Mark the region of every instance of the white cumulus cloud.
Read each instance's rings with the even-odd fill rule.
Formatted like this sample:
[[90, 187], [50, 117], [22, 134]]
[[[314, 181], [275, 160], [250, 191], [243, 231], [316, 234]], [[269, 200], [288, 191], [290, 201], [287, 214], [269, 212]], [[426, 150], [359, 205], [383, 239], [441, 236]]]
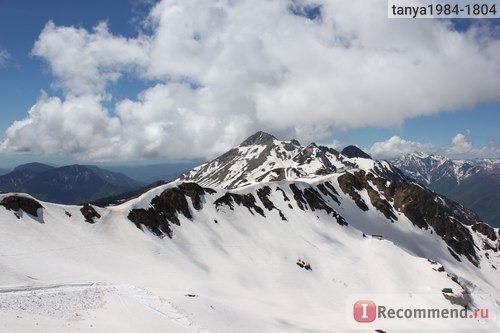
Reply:
[[[457, 32], [448, 21], [432, 20], [388, 20], [385, 0], [315, 1], [317, 15], [308, 18], [303, 6], [313, 4], [306, 1], [276, 0], [207, 1], [203, 0], [162, 0], [153, 7], [143, 23], [147, 28], [132, 39], [112, 34], [105, 23], [99, 23], [91, 30], [48, 23], [34, 45], [33, 54], [46, 60], [54, 78], [53, 85], [63, 92], [62, 97], [41, 96], [25, 119], [12, 124], [0, 146], [4, 152], [71, 153], [82, 159], [121, 159], [160, 156], [183, 158], [210, 157], [227, 149], [258, 129], [295, 136], [300, 140], [320, 140], [329, 136], [331, 128], [347, 129], [366, 126], [395, 126], [408, 118], [475, 106], [480, 102], [500, 101], [500, 41], [491, 36], [487, 27], [472, 28], [465, 32]], [[110, 83], [119, 86], [122, 77], [145, 81], [149, 86], [138, 95], [115, 101], [110, 94]], [[399, 149], [410, 145], [399, 138]]]
[[467, 135], [462, 133], [458, 133], [452, 138], [449, 146], [442, 147], [438, 147], [431, 143], [424, 143], [403, 139], [398, 136], [394, 136], [385, 141], [376, 142], [364, 149], [373, 157], [379, 159], [389, 159], [396, 158], [402, 155], [415, 152], [422, 152], [430, 154], [438, 154], [453, 158], [500, 158], [500, 146], [494, 140], [483, 146], [476, 146], [470, 142], [467, 136], [470, 134], [470, 131], [466, 131]]
[[375, 158], [384, 158], [389, 159], [398, 157], [402, 155], [414, 152], [424, 152], [431, 153], [436, 151], [436, 147], [430, 143], [422, 143], [403, 139], [398, 136], [393, 136], [385, 141], [380, 142], [376, 142], [366, 149], [367, 152]]
[[447, 155], [462, 157], [500, 157], [500, 146], [494, 141], [489, 142], [488, 145], [482, 146], [475, 146], [469, 139], [470, 131], [467, 129], [466, 134], [458, 133], [451, 139], [452, 145], [444, 150]]
[[469, 142], [464, 134], [460, 133], [457, 133], [452, 139], [453, 146], [449, 149], [452, 151], [458, 153], [466, 153], [470, 152], [473, 148], [472, 143]]
[[108, 30], [107, 23], [101, 22], [90, 32], [82, 28], [57, 26], [52, 22], [48, 22], [34, 45], [32, 53], [47, 61], [55, 79], [55, 84], [62, 89], [66, 95], [78, 95], [89, 94], [96, 95], [104, 93], [107, 83], [116, 81], [125, 73], [129, 73], [135, 69], [146, 66], [149, 60], [148, 53], [148, 38], [142, 35], [134, 39], [127, 39], [123, 37], [112, 35]]

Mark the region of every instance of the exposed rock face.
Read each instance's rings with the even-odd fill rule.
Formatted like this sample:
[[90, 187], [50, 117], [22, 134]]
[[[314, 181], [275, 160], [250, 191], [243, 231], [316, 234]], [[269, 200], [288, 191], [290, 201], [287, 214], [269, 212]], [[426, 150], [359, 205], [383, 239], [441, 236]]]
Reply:
[[345, 156], [346, 156], [350, 158], [364, 158], [371, 159], [371, 156], [366, 153], [356, 146], [350, 145], [346, 147], [340, 152]]
[[193, 206], [196, 210], [200, 210], [202, 207], [201, 197], [206, 193], [213, 194], [217, 192], [213, 190], [208, 188], [203, 188], [197, 184], [193, 183], [183, 183], [178, 186], [178, 187], [182, 192], [183, 193], [190, 198]]
[[[375, 176], [371, 173], [367, 173], [362, 170], [352, 174], [348, 172], [338, 178], [339, 184], [342, 190], [350, 195], [359, 207], [364, 210], [362, 207], [366, 207], [368, 211], [366, 204], [357, 191], [366, 190], [373, 206], [379, 211], [383, 213], [385, 217], [393, 221], [397, 221], [397, 216], [396, 216], [392, 206], [389, 202], [392, 194], [385, 185], [390, 181], [394, 182], [395, 179], [400, 179], [396, 174], [391, 180]], [[375, 189], [372, 185], [371, 184], [375, 185]]]
[[290, 188], [294, 194], [294, 198], [299, 208], [304, 211], [308, 209], [307, 206], [312, 211], [319, 210], [323, 210], [334, 217], [339, 225], [348, 225], [344, 218], [335, 210], [325, 202], [320, 193], [311, 186], [306, 187], [303, 191], [298, 188], [296, 184], [289, 184]]
[[0, 205], [5, 207], [7, 209], [16, 212], [21, 210], [35, 217], [38, 217], [38, 209], [43, 207], [39, 202], [31, 198], [16, 195], [12, 195], [4, 198], [0, 203]]
[[500, 162], [500, 158], [492, 159], [479, 159], [469, 160], [449, 159], [443, 156], [420, 153], [410, 153], [390, 162], [398, 167], [406, 174], [432, 190], [449, 198], [456, 201], [480, 215], [482, 220], [495, 227], [500, 227], [500, 212], [497, 208], [500, 197]]
[[335, 171], [337, 169], [332, 162], [328, 156], [329, 153], [331, 157], [332, 156], [339, 157], [339, 153], [334, 149], [322, 146], [318, 146], [313, 143], [306, 147], [297, 154], [293, 159], [298, 165], [308, 165], [316, 160], [321, 161], [322, 167], [316, 170], [314, 174], [328, 174]]
[[222, 205], [227, 205], [232, 211], [234, 208], [234, 204], [240, 206], [244, 206], [254, 215], [254, 211], [264, 217], [265, 215], [263, 209], [256, 204], [255, 197], [251, 194], [244, 194], [244, 195], [227, 192], [226, 194], [215, 201], [214, 203], [217, 208]]
[[197, 210], [202, 209], [202, 202], [201, 197], [207, 193], [216, 193], [212, 190], [203, 188], [195, 183], [184, 183], [176, 187], [167, 189], [158, 196], [154, 197], [151, 202], [151, 207], [148, 209], [134, 209], [129, 212], [128, 218], [140, 229], [142, 225], [148, 228], [157, 235], [162, 237], [165, 235], [172, 237], [172, 230], [169, 223], [180, 225], [180, 221], [176, 215], [180, 213], [187, 218], [191, 220], [192, 216], [186, 197], [190, 197], [193, 207]]
[[471, 235], [467, 228], [457, 221], [450, 212], [447, 207], [437, 202], [436, 197], [434, 193], [415, 184], [395, 184], [394, 207], [404, 213], [413, 223], [422, 228], [432, 227], [437, 234], [458, 254], [463, 255], [469, 259], [474, 265], [478, 265], [478, 258], [474, 247], [474, 243]]
[[265, 144], [271, 142], [276, 138], [270, 134], [267, 133], [262, 131], [258, 131], [240, 144], [242, 146], [248, 146], [260, 144]]
[[328, 196], [339, 205], [340, 205], [340, 202], [337, 196], [339, 195], [335, 188], [328, 182], [326, 182], [322, 184], [318, 184], [317, 187], [321, 192], [324, 195]]
[[358, 192], [362, 190], [363, 186], [359, 179], [352, 174], [348, 172], [338, 177], [338, 181], [339, 185], [343, 192], [349, 195], [354, 201], [358, 207], [364, 211], [366, 211], [369, 209], [367, 205]]
[[98, 219], [102, 217], [101, 216], [90, 204], [87, 203], [86, 202], [80, 210], [85, 219], [85, 221], [92, 224], [96, 222], [94, 219]]
[[[203, 210], [203, 195], [218, 193], [211, 189], [202, 187], [194, 183], [183, 183], [175, 187], [166, 189], [159, 195], [154, 197], [151, 202], [151, 207], [147, 209], [132, 209], [127, 217], [140, 228], [144, 225], [161, 238], [165, 235], [172, 237], [172, 231], [171, 224], [180, 225], [179, 214], [189, 219], [193, 218], [187, 199], [191, 199], [192, 207], [196, 210]], [[337, 191], [330, 183], [318, 184], [320, 191], [311, 185], [301, 190], [294, 184], [290, 184], [290, 188], [294, 194], [294, 198], [299, 208], [305, 211], [309, 210], [313, 211], [322, 210], [333, 217], [339, 225], [345, 226], [349, 225], [342, 216], [326, 202], [321, 193], [326, 197], [332, 198], [338, 204]], [[251, 214], [266, 217], [265, 211], [257, 202], [255, 195], [251, 193], [239, 193], [227, 192], [212, 202], [217, 210], [224, 206], [234, 211], [237, 206], [246, 207]], [[271, 187], [265, 186], [256, 190], [259, 200], [267, 211], [276, 210], [283, 221], [288, 221], [285, 213], [274, 204], [270, 197], [272, 193]], [[274, 191], [282, 193], [282, 202], [291, 202], [284, 189], [276, 187]], [[292, 205], [288, 204], [288, 208], [292, 209]]]
[[492, 227], [487, 224], [483, 223], [477, 223], [472, 226], [472, 230], [480, 233], [488, 237], [490, 240], [495, 241], [499, 238], [497, 236], [495, 232], [495, 231]]
[[393, 207], [404, 214], [410, 221], [420, 228], [427, 229], [431, 227], [446, 243], [451, 249], [454, 256], [459, 261], [457, 254], [466, 256], [474, 265], [478, 265], [478, 259], [473, 240], [471, 235], [467, 228], [458, 221], [480, 221], [478, 216], [471, 220], [470, 212], [466, 211], [458, 205], [438, 196], [433, 192], [417, 184], [403, 181], [385, 179], [363, 171], [352, 173], [348, 172], [338, 177], [339, 187], [353, 199], [358, 207], [364, 210], [369, 210], [366, 202], [361, 198], [359, 191], [366, 190], [372, 205], [389, 219], [393, 221], [397, 220]]
[[263, 203], [264, 207], [270, 211], [274, 209], [277, 210], [282, 220], [286, 221], [287, 220], [285, 216], [279, 208], [275, 207], [274, 203], [269, 199], [269, 195], [271, 194], [271, 188], [268, 186], [266, 186], [262, 188], [258, 190], [257, 189], [257, 194], [262, 203]]
[[[286, 172], [285, 168], [276, 168], [267, 172], [261, 176], [257, 178], [257, 181], [262, 181], [267, 178], [271, 178], [276, 181], [278, 181], [286, 179]], [[297, 175], [300, 175], [299, 171], [295, 169], [291, 169], [291, 171]]]

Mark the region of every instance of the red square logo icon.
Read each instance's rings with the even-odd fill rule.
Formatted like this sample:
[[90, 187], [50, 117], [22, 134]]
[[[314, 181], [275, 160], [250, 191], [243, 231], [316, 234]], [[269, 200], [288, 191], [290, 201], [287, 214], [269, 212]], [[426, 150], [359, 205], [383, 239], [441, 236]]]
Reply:
[[377, 309], [376, 305], [373, 301], [369, 300], [358, 300], [354, 305], [353, 309], [353, 313], [354, 319], [358, 322], [373, 322], [376, 318]]

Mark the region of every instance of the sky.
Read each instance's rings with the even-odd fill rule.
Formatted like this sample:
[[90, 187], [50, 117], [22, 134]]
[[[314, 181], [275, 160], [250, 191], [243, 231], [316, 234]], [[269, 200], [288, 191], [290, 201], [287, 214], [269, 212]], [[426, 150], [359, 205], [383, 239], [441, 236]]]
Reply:
[[18, 0], [0, 0], [0, 167], [27, 161], [126, 163], [141, 161], [207, 160], [225, 152], [258, 130], [264, 130], [281, 139], [297, 138], [303, 145], [313, 141], [340, 149], [349, 144], [357, 145], [376, 158], [389, 158], [414, 151], [440, 154], [455, 158], [500, 157], [500, 19], [463, 20], [409, 19], [388, 19], [386, 0], [273, 0], [122, 0]]

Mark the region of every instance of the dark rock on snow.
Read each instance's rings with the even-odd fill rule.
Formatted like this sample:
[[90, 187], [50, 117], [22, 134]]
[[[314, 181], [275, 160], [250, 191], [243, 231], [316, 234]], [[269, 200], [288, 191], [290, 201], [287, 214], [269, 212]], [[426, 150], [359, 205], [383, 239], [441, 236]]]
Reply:
[[87, 203], [86, 202], [80, 210], [85, 219], [85, 221], [92, 224], [96, 222], [94, 219], [97, 218], [97, 219], [101, 218], [101, 215], [89, 204]]
[[15, 195], [9, 196], [4, 198], [0, 203], [0, 205], [5, 207], [7, 209], [16, 212], [21, 210], [35, 217], [38, 217], [38, 209], [43, 207], [39, 202], [31, 198], [26, 197], [22, 196]]
[[194, 208], [199, 211], [202, 207], [202, 202], [201, 197], [207, 193], [212, 194], [216, 192], [210, 189], [204, 188], [194, 183], [184, 183], [176, 187], [167, 189], [157, 196], [152, 199], [150, 208], [146, 209], [134, 209], [129, 212], [128, 218], [139, 228], [143, 226], [148, 228], [154, 233], [159, 236], [166, 236], [172, 237], [171, 223], [181, 225], [177, 215], [179, 213], [191, 220], [192, 216], [186, 197], [189, 197]]
[[348, 157], [349, 158], [364, 158], [371, 159], [371, 156], [369, 155], [359, 148], [355, 146], [351, 145], [350, 145], [346, 147], [341, 151], [341, 154]]

